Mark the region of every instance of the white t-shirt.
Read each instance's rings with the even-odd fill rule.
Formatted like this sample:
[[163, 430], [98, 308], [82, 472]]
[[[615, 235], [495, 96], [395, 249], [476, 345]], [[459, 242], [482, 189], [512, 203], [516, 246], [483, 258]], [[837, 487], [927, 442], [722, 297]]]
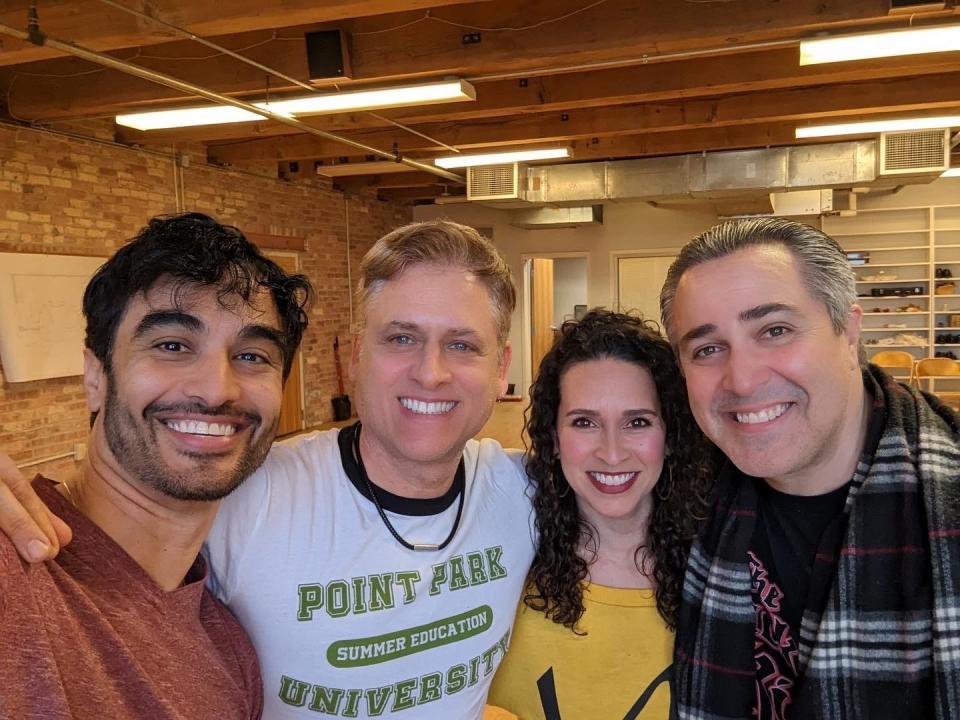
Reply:
[[[212, 588], [242, 622], [257, 648], [265, 688], [264, 720], [333, 716], [350, 718], [391, 717], [446, 720], [480, 718], [491, 679], [507, 647], [516, 607], [534, 551], [531, 508], [519, 453], [506, 453], [495, 440], [470, 441], [465, 449], [465, 500], [460, 525], [451, 543], [442, 551], [414, 551], [403, 548], [389, 532], [372, 502], [360, 493], [343, 470], [336, 430], [310, 434], [275, 446], [263, 466], [224, 502], [207, 543]], [[442, 543], [452, 528], [458, 505], [456, 498], [441, 512], [412, 500], [402, 513], [386, 511], [390, 522], [407, 542]]]

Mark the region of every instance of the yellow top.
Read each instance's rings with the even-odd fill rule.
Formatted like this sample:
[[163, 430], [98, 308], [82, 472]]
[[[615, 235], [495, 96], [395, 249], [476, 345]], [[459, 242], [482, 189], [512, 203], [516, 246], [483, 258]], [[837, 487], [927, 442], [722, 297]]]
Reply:
[[[670, 691], [665, 672], [672, 664], [674, 637], [658, 614], [653, 590], [613, 588], [587, 583], [584, 592], [585, 611], [578, 628], [588, 634], [578, 635], [520, 603], [508, 650], [494, 679], [488, 702], [513, 712], [522, 720], [557, 720], [541, 703], [537, 682], [551, 670], [559, 716], [564, 720], [664, 720], [669, 716]], [[645, 705], [639, 700], [646, 693], [648, 697]]]
[[517, 720], [517, 716], [514, 714], [501, 708], [493, 706], [489, 704], [485, 706], [482, 720]]

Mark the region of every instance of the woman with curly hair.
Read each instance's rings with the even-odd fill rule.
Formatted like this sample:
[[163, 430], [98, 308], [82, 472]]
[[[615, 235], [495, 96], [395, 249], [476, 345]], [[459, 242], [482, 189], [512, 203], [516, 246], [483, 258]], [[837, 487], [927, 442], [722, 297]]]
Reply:
[[654, 324], [631, 315], [595, 309], [579, 322], [565, 322], [553, 347], [544, 358], [532, 390], [526, 425], [530, 443], [526, 467], [532, 486], [538, 541], [527, 590], [519, 609], [508, 652], [496, 676], [489, 702], [516, 713], [523, 720], [668, 718], [670, 702], [669, 682], [675, 624], [688, 550], [704, 512], [704, 500], [711, 477], [711, 451], [689, 411], [684, 383], [671, 348]]

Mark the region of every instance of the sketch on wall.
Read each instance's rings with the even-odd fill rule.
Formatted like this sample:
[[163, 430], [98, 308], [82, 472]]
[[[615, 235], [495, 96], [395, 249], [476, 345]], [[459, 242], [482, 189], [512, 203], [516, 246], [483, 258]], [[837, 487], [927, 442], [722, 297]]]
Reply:
[[0, 253], [0, 361], [6, 381], [12, 383], [81, 375], [83, 370], [82, 355], [84, 335], [84, 321], [82, 315], [82, 296], [87, 283], [106, 258], [58, 255]]

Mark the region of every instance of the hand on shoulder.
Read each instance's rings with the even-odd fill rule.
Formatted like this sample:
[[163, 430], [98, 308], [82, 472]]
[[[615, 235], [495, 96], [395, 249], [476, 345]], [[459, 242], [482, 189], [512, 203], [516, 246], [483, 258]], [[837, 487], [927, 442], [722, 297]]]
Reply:
[[10, 539], [23, 559], [32, 562], [40, 562], [55, 557], [62, 546], [70, 542], [72, 535], [70, 528], [46, 506], [33, 489], [30, 482], [19, 470], [9, 456], [0, 452], [0, 531]]

